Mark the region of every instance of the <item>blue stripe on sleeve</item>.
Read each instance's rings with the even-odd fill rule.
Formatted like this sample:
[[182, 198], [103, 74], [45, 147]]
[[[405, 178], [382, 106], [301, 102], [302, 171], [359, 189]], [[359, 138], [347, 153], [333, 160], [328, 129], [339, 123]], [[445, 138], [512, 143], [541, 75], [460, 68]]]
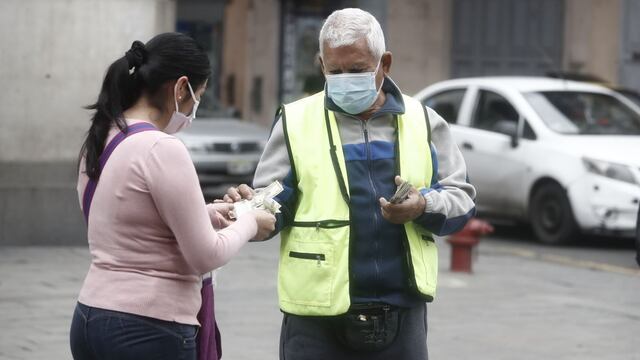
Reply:
[[412, 221], [436, 235], [442, 236], [451, 234], [462, 229], [469, 219], [470, 219], [475, 215], [476, 209], [474, 206], [470, 211], [463, 215], [447, 219], [445, 215], [436, 213], [425, 213]]

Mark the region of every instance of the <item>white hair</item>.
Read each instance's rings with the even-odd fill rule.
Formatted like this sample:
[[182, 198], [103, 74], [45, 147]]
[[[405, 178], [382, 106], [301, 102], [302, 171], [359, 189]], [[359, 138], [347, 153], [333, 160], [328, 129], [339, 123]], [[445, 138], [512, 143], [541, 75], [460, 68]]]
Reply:
[[378, 61], [382, 56], [386, 49], [384, 35], [380, 25], [376, 18], [368, 12], [357, 8], [345, 8], [345, 9], [334, 11], [325, 21], [320, 31], [319, 38], [319, 45], [320, 55], [323, 59], [323, 49], [325, 44], [330, 48], [334, 48], [351, 45], [362, 38], [366, 39], [370, 52]]

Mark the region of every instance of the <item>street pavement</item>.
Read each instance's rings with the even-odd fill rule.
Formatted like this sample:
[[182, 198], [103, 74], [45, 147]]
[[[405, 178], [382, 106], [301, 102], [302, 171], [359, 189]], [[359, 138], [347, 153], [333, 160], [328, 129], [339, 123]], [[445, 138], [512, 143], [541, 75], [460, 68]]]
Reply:
[[[575, 359], [640, 360], [640, 347], [637, 340], [640, 330], [640, 270], [636, 267], [572, 258], [569, 253], [554, 254], [532, 246], [524, 248], [496, 238], [484, 238], [476, 252], [473, 275], [449, 272], [449, 244], [440, 239], [440, 267], [439, 288], [436, 301], [428, 306], [429, 329], [428, 342], [431, 359], [558, 359]], [[0, 247], [0, 359], [71, 359], [68, 347], [68, 329], [76, 298], [90, 259], [87, 247]], [[276, 280], [278, 240], [248, 244], [236, 258], [218, 272], [218, 286], [216, 292], [216, 310], [223, 337], [223, 360], [277, 359], [281, 315], [277, 307]], [[626, 249], [628, 256], [633, 257], [632, 249]]]

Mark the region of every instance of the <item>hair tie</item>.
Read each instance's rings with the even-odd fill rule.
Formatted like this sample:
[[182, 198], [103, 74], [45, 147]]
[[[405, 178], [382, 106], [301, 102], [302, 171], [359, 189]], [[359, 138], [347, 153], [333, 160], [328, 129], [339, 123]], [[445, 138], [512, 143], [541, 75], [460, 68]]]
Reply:
[[147, 58], [147, 52], [145, 46], [142, 42], [136, 40], [132, 44], [131, 48], [125, 53], [125, 57], [128, 63], [130, 75], [134, 72], [143, 64], [144, 64]]

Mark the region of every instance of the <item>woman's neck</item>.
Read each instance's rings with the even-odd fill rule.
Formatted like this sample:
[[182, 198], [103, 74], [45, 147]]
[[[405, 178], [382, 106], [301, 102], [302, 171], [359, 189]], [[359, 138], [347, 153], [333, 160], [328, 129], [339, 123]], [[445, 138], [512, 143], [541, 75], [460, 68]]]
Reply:
[[156, 127], [161, 130], [167, 126], [171, 114], [167, 114], [151, 105], [147, 98], [143, 94], [133, 106], [126, 110], [125, 110], [123, 114], [126, 119], [140, 120], [152, 123]]

